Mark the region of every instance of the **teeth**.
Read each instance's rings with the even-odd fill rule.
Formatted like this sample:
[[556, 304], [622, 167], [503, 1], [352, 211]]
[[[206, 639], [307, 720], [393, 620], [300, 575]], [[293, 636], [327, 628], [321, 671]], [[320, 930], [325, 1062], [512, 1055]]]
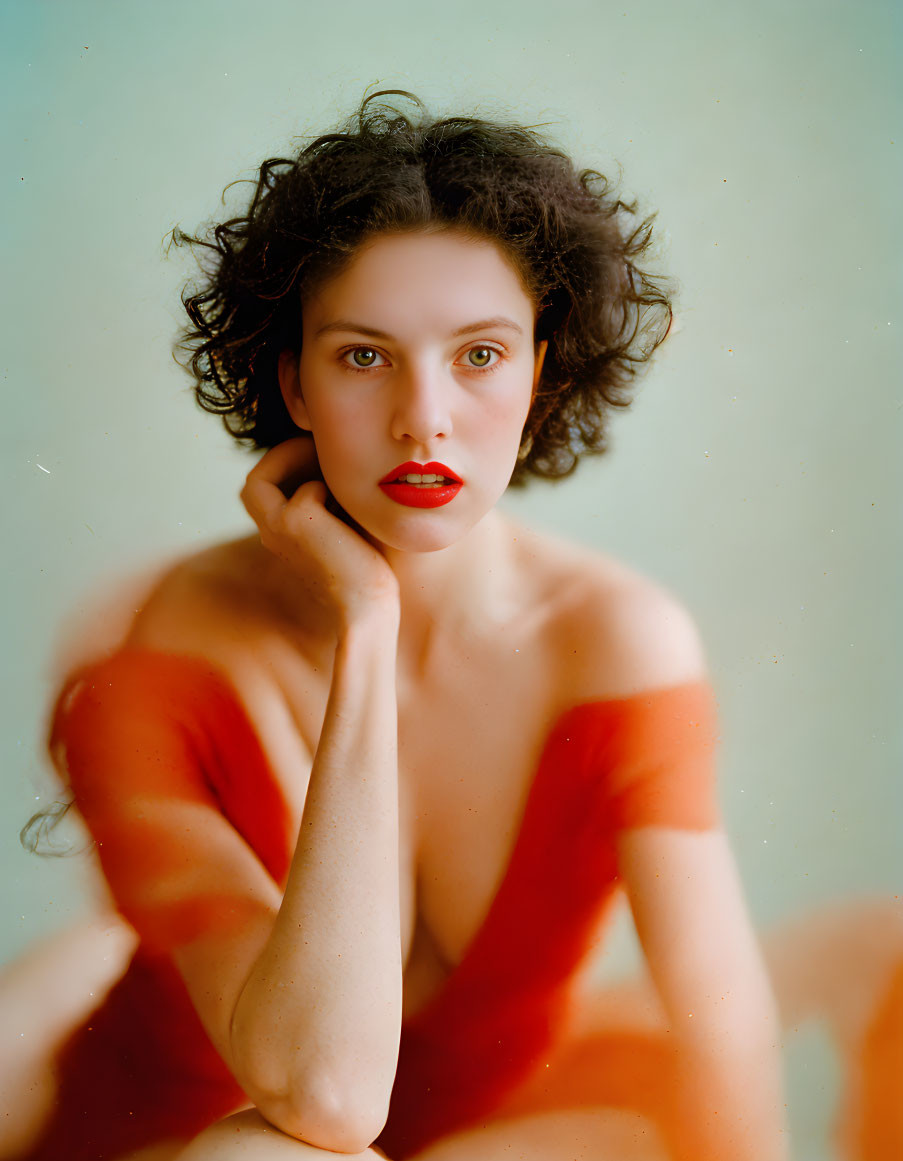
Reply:
[[405, 482], [411, 484], [434, 484], [443, 482], [446, 478], [442, 476], [433, 474], [418, 474], [410, 473], [399, 477], [397, 482]]

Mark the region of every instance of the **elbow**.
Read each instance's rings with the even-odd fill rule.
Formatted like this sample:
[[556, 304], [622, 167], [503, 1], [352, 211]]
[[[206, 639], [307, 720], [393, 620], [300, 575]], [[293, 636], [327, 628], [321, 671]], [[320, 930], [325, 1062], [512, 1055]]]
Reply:
[[388, 1107], [374, 1107], [333, 1086], [308, 1084], [299, 1087], [297, 1092], [261, 1095], [256, 1102], [258, 1110], [268, 1121], [287, 1135], [326, 1151], [339, 1153], [358, 1154], [369, 1148], [382, 1130], [388, 1115]]
[[386, 1123], [397, 1061], [397, 1048], [385, 1071], [377, 1065], [368, 1069], [357, 1060], [326, 1061], [315, 1051], [307, 1053], [297, 1046], [298, 1040], [304, 1043], [304, 1035], [274, 1044], [272, 1037], [262, 1034], [259, 1028], [243, 1026], [244, 1037], [238, 1036], [234, 1026], [230, 1053], [232, 1071], [247, 1096], [265, 1119], [285, 1134], [324, 1150], [341, 1153], [361, 1153], [370, 1146]]

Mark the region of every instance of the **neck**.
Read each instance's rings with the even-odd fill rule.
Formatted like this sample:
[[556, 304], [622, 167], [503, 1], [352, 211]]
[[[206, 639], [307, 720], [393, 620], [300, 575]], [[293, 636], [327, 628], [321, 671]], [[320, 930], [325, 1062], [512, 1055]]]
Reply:
[[401, 616], [399, 630], [399, 662], [404, 671], [415, 677], [424, 675], [444, 643], [455, 642], [459, 647], [462, 638], [500, 625], [510, 616], [514, 598], [513, 549], [517, 531], [514, 525], [494, 509], [456, 543], [434, 552], [407, 552], [384, 545], [383, 551], [399, 581]]
[[[416, 680], [426, 675], [435, 661], [440, 664], [452, 644], [459, 654], [464, 640], [493, 631], [510, 622], [517, 613], [519, 588], [515, 561], [516, 539], [529, 535], [529, 530], [493, 509], [458, 542], [436, 552], [407, 552], [387, 546], [381, 548], [398, 578], [401, 610], [398, 643], [399, 671]], [[266, 600], [288, 623], [302, 629], [308, 648], [318, 639], [326, 650], [334, 649], [334, 643], [312, 607], [299, 616], [296, 579], [282, 562], [263, 547], [257, 534], [236, 542], [236, 547], [250, 555], [243, 568], [258, 588], [266, 582]]]

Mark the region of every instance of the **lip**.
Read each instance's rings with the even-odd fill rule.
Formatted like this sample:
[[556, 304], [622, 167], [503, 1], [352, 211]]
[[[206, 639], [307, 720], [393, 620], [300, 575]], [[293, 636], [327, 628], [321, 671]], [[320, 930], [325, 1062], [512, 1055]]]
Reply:
[[[414, 461], [406, 461], [383, 478], [379, 483], [382, 492], [396, 502], [408, 507], [421, 508], [435, 508], [449, 503], [458, 493], [463, 486], [463, 482], [457, 474], [441, 462], [431, 461], [422, 465]], [[396, 482], [399, 476], [409, 473], [442, 475], [454, 481], [448, 485], [425, 487], [407, 483]]]
[[432, 461], [425, 464], [421, 464], [414, 461], [406, 461], [390, 472], [379, 481], [381, 485], [393, 483], [399, 476], [409, 474], [432, 474], [444, 476], [459, 484], [463, 484], [463, 480], [451, 469], [440, 462]]

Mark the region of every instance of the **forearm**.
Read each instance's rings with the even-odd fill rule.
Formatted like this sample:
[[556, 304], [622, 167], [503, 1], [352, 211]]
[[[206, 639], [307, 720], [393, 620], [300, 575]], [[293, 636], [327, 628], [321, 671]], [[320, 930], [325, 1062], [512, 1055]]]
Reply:
[[667, 1118], [666, 1135], [670, 1161], [788, 1161], [790, 1150], [784, 1103], [780, 1049], [779, 1044], [751, 1043], [749, 1039], [705, 1036], [694, 1032], [676, 1039], [672, 1109]]
[[339, 638], [326, 714], [311, 773], [298, 840], [284, 896], [272, 933], [236, 1003], [232, 1023], [232, 1047], [236, 1064], [261, 1092], [248, 1091], [267, 1115], [267, 1101], [289, 1120], [335, 1115], [337, 1120], [370, 1123], [387, 1106], [397, 1062], [401, 1020], [402, 980], [399, 902], [396, 666], [397, 623], [390, 617], [349, 627]]

